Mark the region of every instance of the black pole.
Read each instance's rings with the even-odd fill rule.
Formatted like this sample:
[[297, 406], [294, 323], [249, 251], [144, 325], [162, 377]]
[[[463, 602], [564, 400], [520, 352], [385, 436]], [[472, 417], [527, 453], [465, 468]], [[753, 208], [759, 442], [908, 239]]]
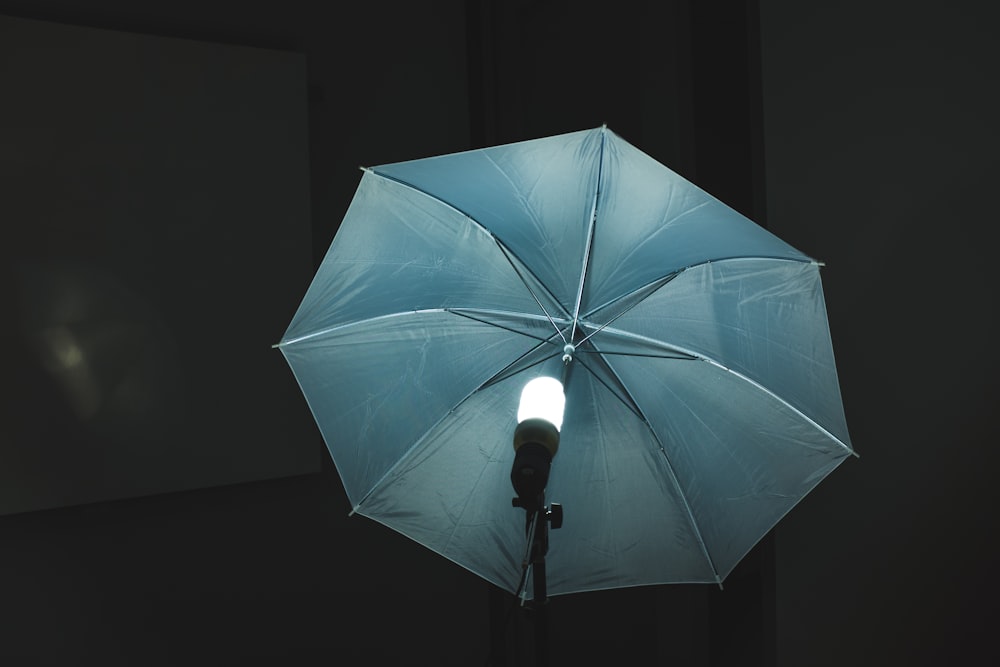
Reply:
[[545, 556], [547, 552], [548, 540], [548, 517], [542, 499], [540, 503], [540, 508], [536, 511], [539, 515], [535, 523], [535, 529], [532, 564], [533, 595], [532, 606], [535, 630], [534, 634], [536, 663], [540, 667], [546, 667], [549, 663], [548, 618], [547, 612], [548, 608]]

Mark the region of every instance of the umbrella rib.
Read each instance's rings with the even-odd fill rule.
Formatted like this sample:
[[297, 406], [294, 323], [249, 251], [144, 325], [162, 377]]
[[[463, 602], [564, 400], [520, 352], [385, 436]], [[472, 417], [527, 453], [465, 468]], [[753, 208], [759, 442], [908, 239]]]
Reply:
[[[708, 259], [688, 265], [663, 276], [658, 277], [630, 291], [610, 299], [605, 303], [590, 310], [583, 316], [585, 320], [596, 313], [653, 286], [661, 280], [666, 284], [687, 270], [714, 263], [744, 260], [779, 261], [784, 261], [800, 263], [809, 263], [824, 267], [824, 263], [809, 259], [801, 259], [778, 256], [756, 255], [733, 255]], [[657, 291], [659, 286], [634, 304], [637, 305]], [[636, 307], [632, 305], [629, 309]]]
[[543, 313], [565, 344], [567, 340], [553, 318], [541, 302], [515, 264], [506, 247], [501, 243], [497, 237], [493, 236], [495, 242], [520, 280]]
[[[530, 355], [543, 347], [543, 345], [537, 345], [529, 350], [485, 381], [479, 388], [481, 390], [499, 382], [505, 380], [556, 357], [561, 352], [556, 352], [542, 356], [538, 359], [520, 368], [517, 367], [520, 362]], [[509, 372], [512, 368], [516, 368], [513, 372]]]
[[492, 231], [467, 212], [447, 201], [419, 187], [398, 178], [381, 173], [370, 167], [362, 167], [363, 170], [372, 174], [420, 193], [459, 213], [465, 217], [484, 233], [490, 236], [504, 252], [519, 278], [531, 294], [535, 296], [525, 279], [513, 264], [511, 258], [515, 258], [520, 265], [531, 275], [539, 286], [545, 290], [552, 302], [558, 304], [559, 300], [553, 295], [549, 289], [534, 273], [529, 266]]
[[847, 444], [827, 429], [786, 400], [765, 386], [740, 372], [730, 368], [715, 360], [702, 355], [701, 358], [705, 361], [727, 372], [757, 388], [776, 400], [793, 412], [821, 433], [829, 438], [839, 445], [847, 452], [857, 457], [857, 453]]
[[[532, 334], [479, 317], [474, 316], [475, 310], [469, 309], [446, 308], [444, 311], [484, 324], [498, 328], [543, 342], [551, 342], [551, 336], [547, 338]], [[504, 314], [512, 314], [531, 319], [537, 316], [512, 311]], [[557, 333], [565, 340], [557, 326]], [[549, 317], [549, 322], [556, 326], [553, 320]]]
[[[612, 559], [614, 563], [614, 568], [616, 572], [620, 572], [620, 562], [621, 554], [620, 547], [617, 543], [616, 523], [612, 506], [611, 494], [610, 489], [612, 476], [608, 459], [608, 447], [599, 447], [601, 454], [604, 471], [604, 489], [603, 496], [606, 516], [610, 519], [607, 522], [607, 528], [610, 534], [610, 544], [612, 547]], [[645, 421], [644, 417], [639, 418]]]
[[[649, 296], [657, 291], [672, 280], [682, 272], [679, 271], [663, 277], [658, 280], [649, 283], [641, 289], [653, 287], [649, 294], [646, 295], [613, 317], [607, 322], [601, 325], [596, 329], [581, 340], [578, 346], [584, 343], [596, 334], [604, 330], [605, 328], [640, 304]], [[628, 295], [639, 293], [640, 290], [635, 290]], [[662, 284], [656, 285], [658, 281]]]
[[[623, 392], [629, 400], [624, 398], [607, 382], [597, 373], [579, 358], [574, 359], [599, 382], [629, 410], [637, 417], [641, 420], [645, 422], [645, 418], [624, 387], [618, 389]], [[614, 372], [607, 363], [604, 364], [620, 383], [620, 379]], [[598, 352], [597, 358], [602, 358], [602, 353]]]
[[610, 372], [615, 376], [623, 391], [637, 411], [637, 415], [646, 427], [658, 446], [668, 471], [670, 480], [682, 502], [686, 516], [691, 526], [702, 553], [714, 576], [717, 584], [721, 587], [722, 583], [720, 576], [708, 549], [688, 501], [680, 485], [679, 480], [662, 441], [639, 405], [634, 396], [630, 393], [618, 374], [610, 364], [605, 364]]
[[[707, 359], [704, 355], [662, 341], [612, 327], [605, 327], [604, 331], [609, 334], [616, 335], [622, 338], [641, 343], [649, 347], [654, 348], [678, 355], [683, 355], [682, 358], [697, 359]], [[658, 356], [660, 355], [642, 354], [635, 353], [630, 356]], [[601, 352], [592, 342], [591, 344], [597, 352]]]
[[302, 335], [295, 338], [281, 341], [271, 346], [273, 348], [281, 348], [306, 340], [314, 338], [340, 330], [360, 325], [367, 324], [381, 320], [409, 315], [413, 315], [452, 312], [444, 308], [431, 308], [429, 309], [417, 309], [384, 314], [340, 324], [336, 325], [311, 333]]
[[573, 308], [573, 329], [570, 333], [570, 341], [576, 337], [576, 325], [580, 317], [580, 306], [583, 302], [583, 287], [587, 280], [587, 272], [590, 268], [590, 255], [594, 247], [594, 230], [597, 225], [597, 205], [601, 195], [601, 179], [604, 174], [604, 147], [608, 137], [608, 125], [601, 125], [601, 148], [597, 160], [597, 182], [594, 186], [594, 199], [590, 208], [590, 221], [587, 227], [587, 244], [583, 251], [583, 265], [580, 269], [580, 284], [576, 291], [576, 304]]
[[677, 352], [708, 363], [722, 370], [751, 385], [780, 403], [828, 438], [832, 440], [852, 455], [858, 456], [850, 446], [833, 433], [769, 388], [735, 369], [728, 367], [719, 361], [704, 354], [626, 331], [607, 327], [605, 331], [628, 339]]
[[588, 272], [595, 231], [601, 181], [603, 174], [604, 158], [607, 133], [606, 124], [601, 129], [601, 140], [599, 154], [597, 179], [588, 228], [588, 233], [575, 305], [572, 319], [573, 323], [570, 340], [575, 338], [577, 323], [579, 318], [586, 278]]
[[694, 360], [699, 358], [680, 353], [673, 354], [664, 352], [660, 354], [652, 353], [624, 352], [603, 350], [599, 352], [598, 351], [585, 349], [581, 350], [577, 349], [575, 354], [585, 355], [594, 354], [602, 356], [623, 356], [641, 358], [653, 358], [683, 360]]
[[514, 315], [526, 319], [544, 320], [541, 316], [515, 311], [488, 311], [477, 309], [455, 307], [453, 308], [437, 308], [408, 310], [380, 315], [331, 326], [312, 333], [302, 335], [295, 338], [281, 341], [271, 346], [273, 348], [280, 348], [347, 328], [371, 323], [386, 319], [410, 315], [441, 313], [447, 313], [466, 317], [470, 319], [539, 340], [550, 340], [539, 337], [483, 319], [472, 316], [470, 313], [490, 313], [498, 315]]
[[[644, 291], [649, 289], [649, 293], [644, 296], [600, 327], [601, 330], [623, 315], [631, 310], [641, 303], [647, 298], [656, 292], [662, 287], [670, 282], [690, 267], [685, 267], [680, 269], [659, 277], [644, 284], [637, 288], [613, 298], [601, 305], [592, 309], [584, 315], [584, 319], [588, 319], [598, 312]], [[659, 285], [656, 283], [663, 283]]]

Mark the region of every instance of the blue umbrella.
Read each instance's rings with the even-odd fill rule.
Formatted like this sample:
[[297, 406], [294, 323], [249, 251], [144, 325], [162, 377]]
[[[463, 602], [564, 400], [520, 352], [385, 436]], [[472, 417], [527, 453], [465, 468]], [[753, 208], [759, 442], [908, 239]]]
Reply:
[[[853, 453], [842, 403], [817, 262], [603, 128], [365, 169], [349, 211], [279, 345], [301, 387], [356, 513], [383, 523], [508, 591], [527, 596], [524, 562], [531, 559], [531, 515], [511, 506], [515, 490], [527, 511], [534, 496], [519, 491], [514, 436], [521, 393], [528, 380], [546, 376], [562, 382], [565, 409], [547, 454], [524, 474], [547, 474], [539, 490], [565, 508], [561, 518], [541, 499], [534, 515], [561, 527], [547, 543], [548, 594], [663, 583], [721, 583], [743, 556], [818, 483]], [[545, 444], [547, 426], [520, 439]]]

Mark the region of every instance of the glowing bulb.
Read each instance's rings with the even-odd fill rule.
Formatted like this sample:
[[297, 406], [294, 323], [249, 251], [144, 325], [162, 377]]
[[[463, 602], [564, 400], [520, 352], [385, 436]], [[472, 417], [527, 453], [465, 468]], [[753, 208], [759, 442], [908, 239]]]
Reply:
[[562, 384], [554, 378], [541, 376], [529, 381], [523, 388], [517, 415], [518, 423], [535, 418], [542, 419], [554, 425], [557, 430], [561, 429], [565, 405], [565, 397]]

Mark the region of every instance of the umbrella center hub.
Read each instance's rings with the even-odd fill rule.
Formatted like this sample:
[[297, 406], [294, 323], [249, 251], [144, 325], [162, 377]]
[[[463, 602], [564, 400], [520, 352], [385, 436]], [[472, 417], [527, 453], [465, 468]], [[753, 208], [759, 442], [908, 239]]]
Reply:
[[576, 350], [576, 346], [572, 344], [567, 343], [563, 349], [563, 355], [562, 359], [564, 363], [570, 363], [573, 359], [573, 355]]

